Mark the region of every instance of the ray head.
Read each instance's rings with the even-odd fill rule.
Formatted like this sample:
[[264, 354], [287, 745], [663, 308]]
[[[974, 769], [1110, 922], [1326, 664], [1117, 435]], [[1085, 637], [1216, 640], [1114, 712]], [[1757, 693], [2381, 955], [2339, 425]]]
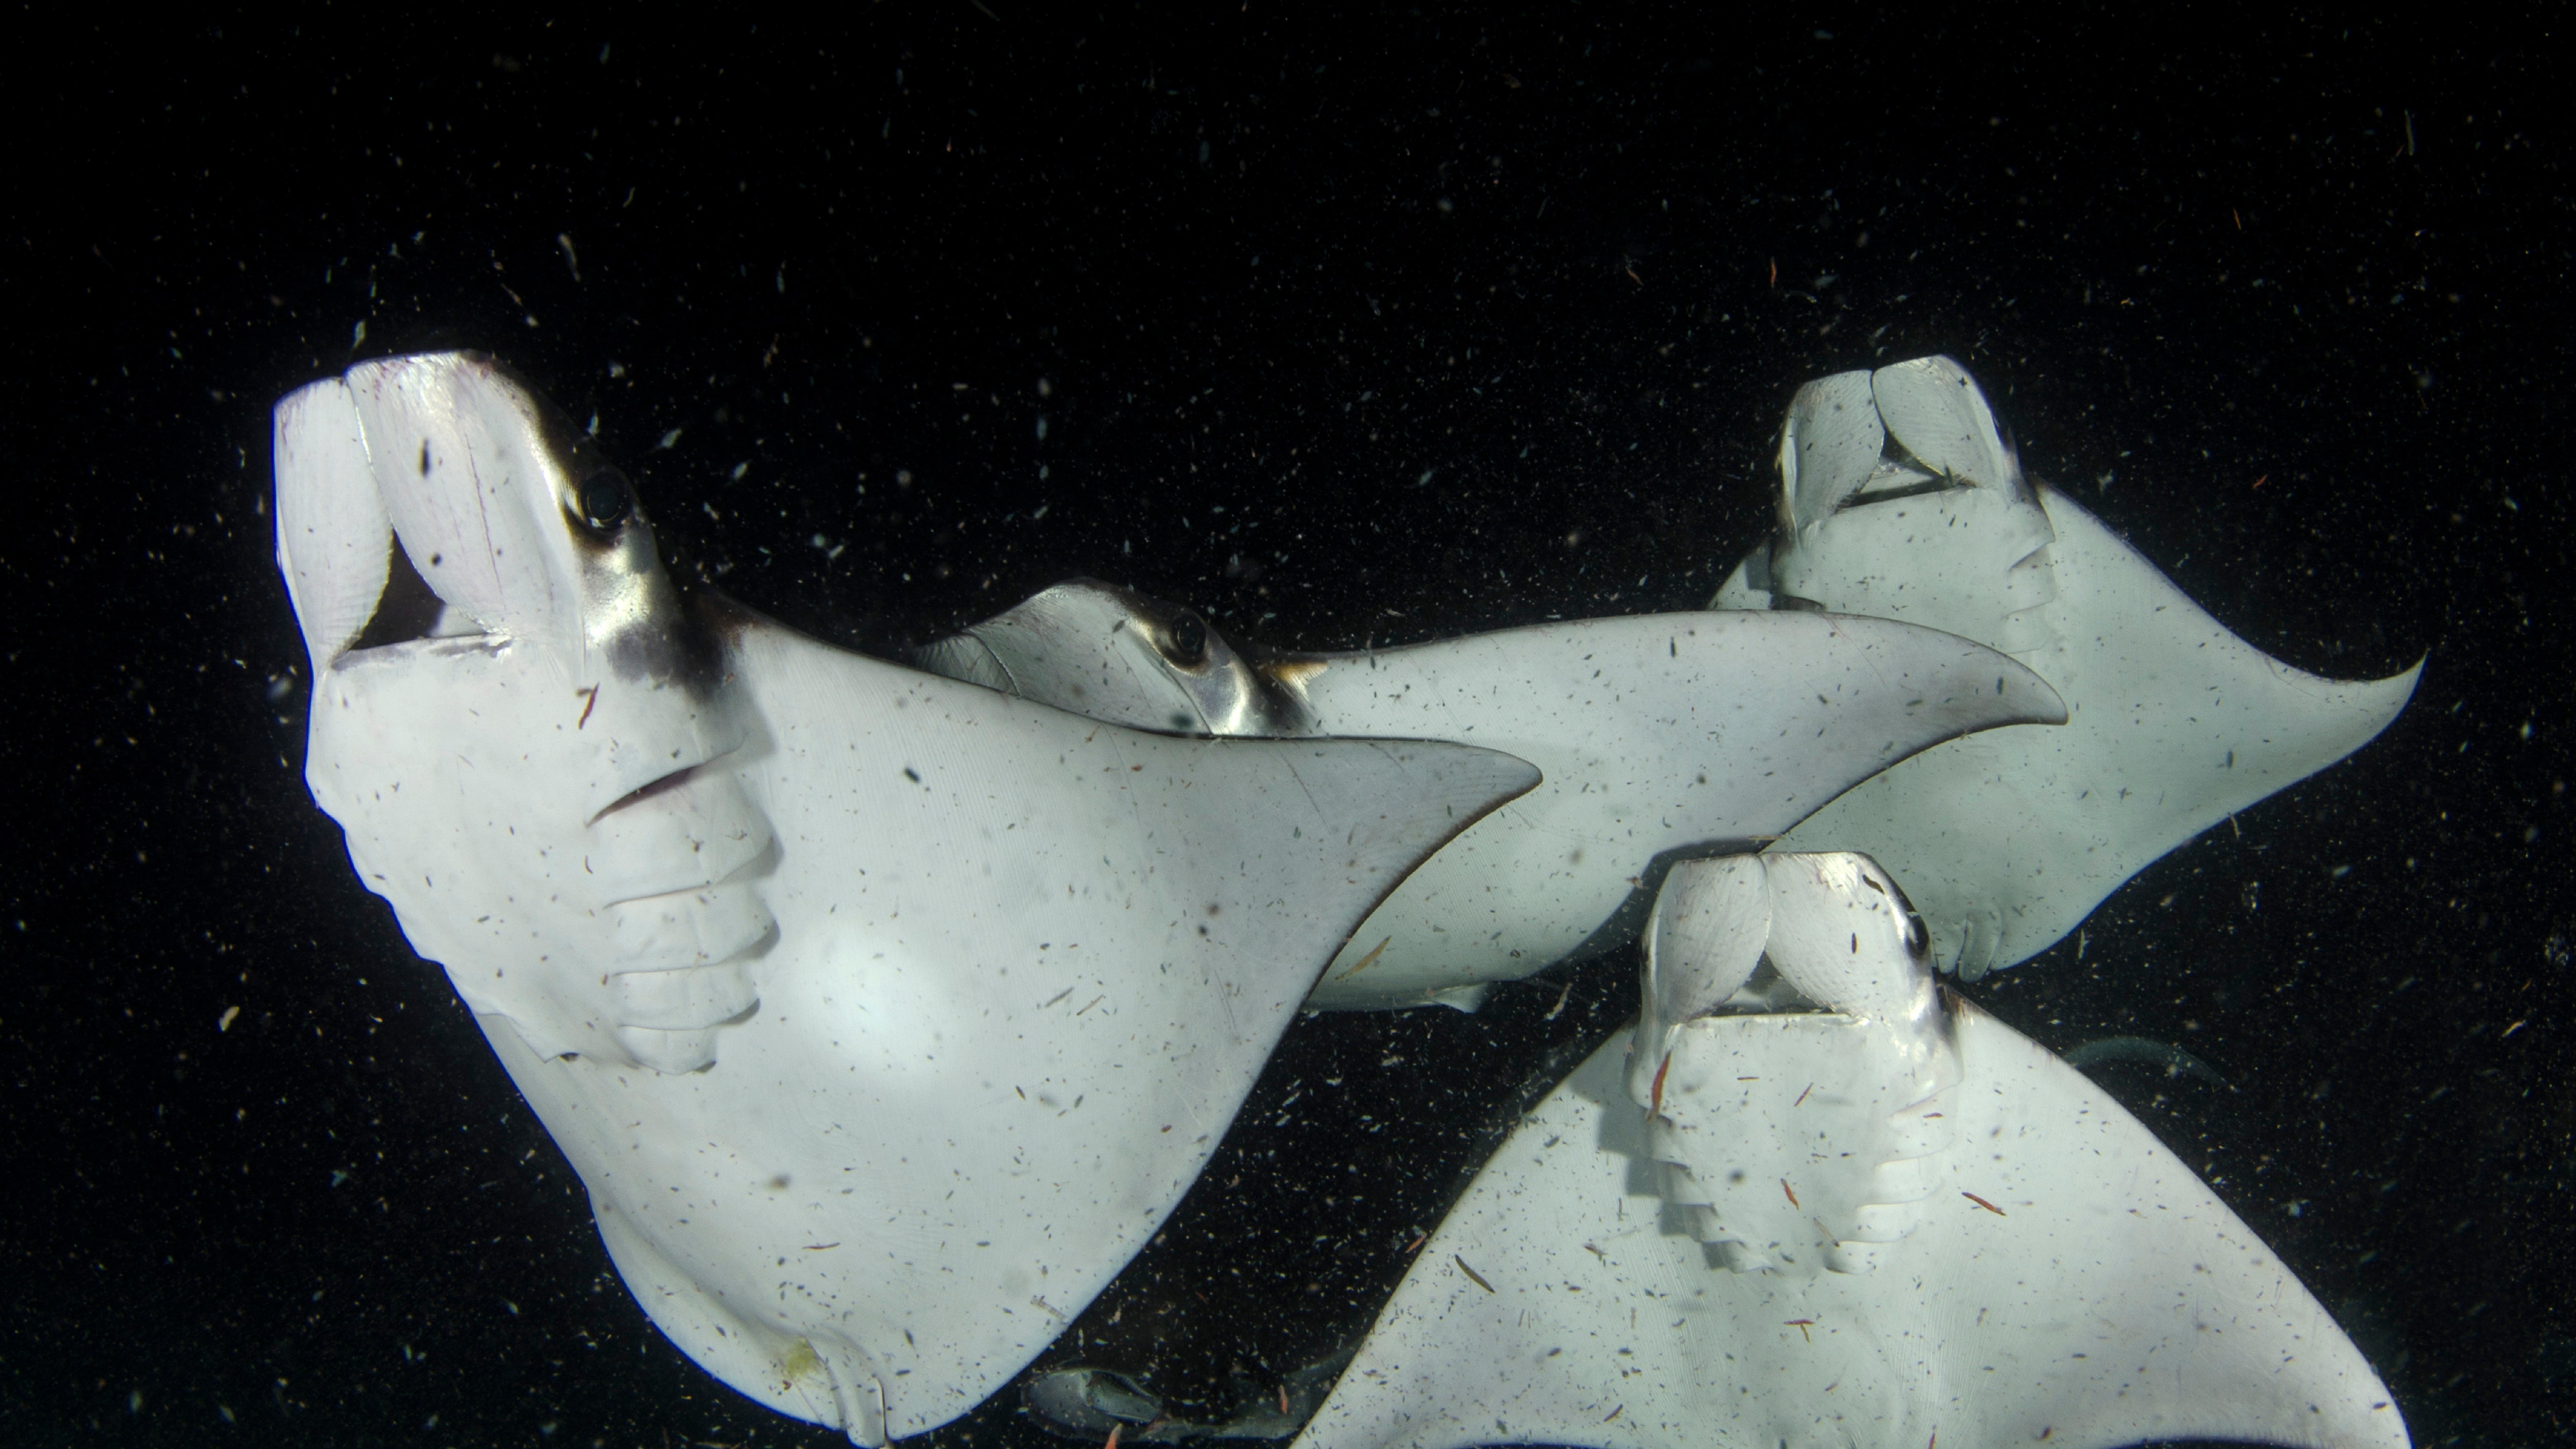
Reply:
[[1095, 579], [1078, 578], [1047, 588], [1016, 607], [923, 648], [916, 657], [924, 668], [1118, 724], [1163, 732], [1225, 736], [1288, 737], [1310, 733], [1313, 722], [1294, 689], [1192, 609]]

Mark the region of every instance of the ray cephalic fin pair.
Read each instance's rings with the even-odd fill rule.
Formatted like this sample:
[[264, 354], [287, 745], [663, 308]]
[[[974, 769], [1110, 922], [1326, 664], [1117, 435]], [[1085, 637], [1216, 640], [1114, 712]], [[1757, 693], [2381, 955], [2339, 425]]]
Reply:
[[[945, 1424], [1016, 1374], [1149, 1238], [1215, 1149], [1261, 1066], [1338, 951], [1371, 960], [1353, 930], [1432, 853], [1549, 775], [1560, 797], [1590, 768], [1609, 808], [1583, 817], [1580, 930], [1595, 927], [1664, 848], [1774, 832], [1883, 765], [1967, 730], [2063, 715], [2045, 684], [1987, 648], [1900, 623], [1793, 615], [1697, 615], [1383, 657], [1376, 668], [1274, 675], [1334, 732], [1398, 738], [1209, 739], [1140, 731], [824, 645], [668, 574], [629, 480], [555, 410], [487, 357], [450, 353], [375, 360], [291, 394], [276, 409], [279, 562], [314, 665], [306, 780], [419, 953], [441, 964], [515, 1082], [584, 1180], [611, 1259], [657, 1326], [715, 1376], [769, 1407], [876, 1442]], [[1664, 818], [1702, 786], [1724, 809]], [[1655, 685], [1669, 671], [1708, 693], [1686, 700]], [[1476, 900], [1442, 906], [1491, 936]]]

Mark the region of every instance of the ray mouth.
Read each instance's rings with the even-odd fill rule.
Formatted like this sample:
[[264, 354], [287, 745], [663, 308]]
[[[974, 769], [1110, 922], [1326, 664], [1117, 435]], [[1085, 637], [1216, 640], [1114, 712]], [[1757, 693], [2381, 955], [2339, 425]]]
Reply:
[[367, 623], [340, 653], [342, 658], [366, 651], [428, 640], [474, 637], [489, 632], [463, 611], [439, 596], [421, 575], [397, 537], [388, 532], [385, 540], [389, 556], [385, 583]]

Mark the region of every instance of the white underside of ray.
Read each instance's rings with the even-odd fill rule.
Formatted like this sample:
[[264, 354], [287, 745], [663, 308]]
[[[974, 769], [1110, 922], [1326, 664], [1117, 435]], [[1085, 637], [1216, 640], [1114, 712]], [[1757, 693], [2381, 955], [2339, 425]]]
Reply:
[[1901, 457], [1874, 461], [1876, 482], [1853, 481], [1859, 445], [1836, 450], [1815, 437], [1875, 439], [1881, 424], [1868, 410], [1825, 406], [1869, 374], [1842, 374], [1802, 389], [1783, 437], [1783, 499], [1790, 530], [1737, 568], [1711, 603], [1720, 610], [1769, 608], [1785, 597], [1830, 610], [1919, 622], [1995, 646], [2057, 687], [2072, 716], [2063, 728], [2005, 728], [1949, 741], [1859, 786], [1790, 831], [1779, 850], [1865, 850], [1902, 879], [1933, 930], [1937, 960], [1969, 979], [2035, 955], [2063, 937], [2132, 874], [2227, 816], [2341, 759], [2384, 730], [2410, 698], [2422, 665], [2381, 681], [2335, 682], [2280, 664], [2229, 632], [2078, 503], [2045, 485], [2025, 485], [1967, 376], [1943, 358], [1882, 368], [1875, 389]]
[[[2079, 1073], [1976, 1009], [1931, 1006], [1929, 968], [1891, 944], [1873, 867], [1851, 856], [1694, 863], [1719, 877], [1679, 914], [1660, 906], [1645, 1024], [1608, 1042], [1517, 1127], [1427, 1243], [1296, 1449], [1458, 1449], [1475, 1444], [1540, 1443], [1603, 1449], [2033, 1443], [2107, 1447], [2163, 1438], [2214, 1438], [2350, 1448], [2409, 1442], [2386, 1388], [2316, 1301], [2180, 1161]], [[1743, 977], [1746, 933], [1768, 937], [1784, 984], [1852, 993], [1851, 1009], [1772, 1014], [1746, 986], [1711, 1014], [1680, 1021], [1655, 1015]], [[1700, 960], [1673, 960], [1677, 937], [1702, 949]]]
[[[1938, 1443], [2115, 1446], [2155, 1439], [2228, 1438], [2352, 1449], [2409, 1442], [2390, 1395], [2312, 1296], [2204, 1186], [2074, 1070], [1993, 1019], [1970, 1011], [1956, 1029], [1973, 1086], [1958, 1098], [1961, 1137], [2010, 1146], [1952, 1167], [1929, 1186], [1927, 1220], [1869, 1274], [1731, 1273], [1670, 1219], [1642, 1117], [1624, 1091], [1626, 1036], [1614, 1038], [1520, 1124], [1431, 1240], [1336, 1389], [1299, 1440], [1300, 1449], [1439, 1449], [1505, 1442], [1611, 1449], [1865, 1445], [1907, 1449]], [[1962, 1195], [1972, 1190], [2003, 1211], [1991, 1214]]]
[[[437, 537], [402, 541], [432, 583], [453, 576], [486, 632], [338, 653], [365, 625], [356, 607], [330, 601], [303, 620], [317, 661], [308, 779], [418, 950], [445, 965], [506, 1067], [584, 1179], [613, 1259], [655, 1322], [713, 1373], [764, 1404], [875, 1441], [944, 1424], [1009, 1379], [1126, 1263], [1194, 1178], [1333, 948], [1408, 867], [1536, 774], [1508, 756], [1437, 743], [1205, 741], [1136, 733], [828, 647], [749, 615], [727, 619], [698, 672], [642, 522], [580, 533], [588, 456], [563, 457], [530, 395], [478, 358], [390, 359], [352, 371], [373, 467], [352, 474], [343, 439], [307, 443], [301, 418], [346, 420], [326, 382], [281, 416], [281, 553], [298, 607], [362, 592], [348, 572], [387, 556], [383, 517], [432, 519]], [[381, 490], [383, 514], [329, 497], [331, 488]], [[487, 525], [507, 555], [459, 557]], [[648, 789], [592, 798], [649, 763]]]
[[1488, 983], [1524, 977], [1609, 935], [1628, 935], [1624, 917], [1665, 857], [1754, 848], [1858, 781], [1937, 741], [2004, 722], [2058, 718], [2057, 700], [2011, 661], [1948, 636], [1883, 621], [1786, 614], [1702, 613], [1573, 621], [1362, 653], [1294, 657], [1268, 666], [1266, 683], [1209, 633], [1200, 668], [1185, 671], [1157, 652], [1151, 614], [1174, 610], [1094, 581], [1072, 581], [924, 652], [929, 667], [1095, 716], [1150, 728], [1225, 728], [1214, 721], [1244, 719], [1260, 730], [1321, 736], [1444, 738], [1502, 749], [1540, 766], [1542, 787], [1471, 828], [1408, 878], [1351, 938], [1310, 999], [1317, 1009], [1473, 1003]]
[[1301, 686], [1320, 734], [1446, 738], [1508, 751], [1540, 767], [1544, 784], [1467, 831], [1413, 874], [1359, 927], [1318, 986], [1312, 1004], [1321, 1007], [1395, 1005], [1527, 975], [1584, 948], [1645, 887], [1659, 858], [1753, 848], [1860, 781], [1932, 743], [2009, 719], [2055, 719], [2057, 700], [2010, 661], [1956, 639], [1874, 620], [1774, 613], [1764, 629], [1737, 628], [1747, 617], [1704, 613], [1600, 619], [1524, 628], [1365, 654], [1329, 655]]
[[747, 1394], [808, 1418], [780, 1358], [800, 1336], [835, 1381], [859, 1374], [886, 1388], [886, 1433], [919, 1433], [971, 1408], [1040, 1351], [1147, 1239], [1201, 1167], [1312, 981], [1320, 946], [1339, 938], [1376, 890], [1511, 777], [1489, 765], [1352, 742], [1219, 743], [1070, 728], [1070, 716], [847, 655], [765, 626], [728, 657], [762, 734], [732, 764], [779, 850], [755, 885], [780, 931], [756, 965], [759, 1011], [727, 1028], [715, 1070], [674, 1076], [504, 1050], [504, 1061], [587, 1182], [613, 1249], [677, 1298], [638, 1294], [680, 1345]]

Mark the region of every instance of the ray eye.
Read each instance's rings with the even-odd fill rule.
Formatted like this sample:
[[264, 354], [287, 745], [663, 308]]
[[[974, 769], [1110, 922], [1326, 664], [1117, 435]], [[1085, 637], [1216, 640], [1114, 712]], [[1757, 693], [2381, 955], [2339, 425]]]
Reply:
[[622, 473], [610, 466], [592, 474], [579, 485], [578, 500], [584, 521], [590, 529], [600, 533], [615, 532], [630, 518], [634, 509], [634, 497], [631, 487]]
[[1166, 630], [1165, 654], [1177, 665], [1191, 669], [1205, 662], [1206, 654], [1206, 627], [1201, 619], [1193, 613], [1182, 612]]
[[1863, 880], [1891, 897], [1900, 926], [1904, 945], [1910, 956], [1921, 961], [1927, 957], [1930, 941], [1928, 926], [1901, 886], [1890, 876], [1865, 876]]

